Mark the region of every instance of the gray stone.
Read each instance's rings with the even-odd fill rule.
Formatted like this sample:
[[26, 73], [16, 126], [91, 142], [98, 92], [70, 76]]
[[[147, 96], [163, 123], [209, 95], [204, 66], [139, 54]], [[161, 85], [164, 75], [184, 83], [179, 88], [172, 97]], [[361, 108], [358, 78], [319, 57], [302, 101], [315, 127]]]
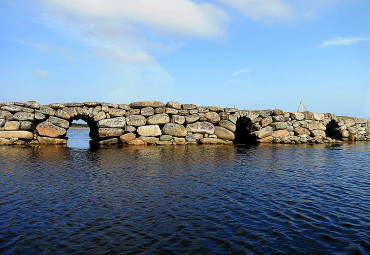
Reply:
[[170, 122], [170, 118], [169, 118], [168, 114], [158, 114], [151, 116], [147, 118], [147, 123], [151, 125], [160, 125], [165, 124], [169, 122]]
[[230, 141], [226, 141], [221, 139], [215, 138], [202, 138], [201, 140], [200, 138], [200, 143], [205, 144], [231, 144], [229, 145], [234, 144]]
[[4, 105], [6, 106], [2, 106], [1, 109], [5, 111], [14, 112], [18, 112], [23, 111], [23, 107], [15, 105]]
[[210, 134], [214, 134], [214, 132], [215, 128], [213, 124], [209, 122], [196, 122], [194, 123], [188, 124], [186, 128], [189, 131], [195, 133]]
[[58, 109], [55, 114], [56, 117], [58, 117], [69, 120], [71, 117], [68, 112], [65, 111], [61, 109]]
[[224, 111], [227, 113], [234, 113], [238, 111], [238, 109], [236, 108], [224, 108]]
[[126, 114], [127, 116], [134, 115], [140, 115], [141, 110], [139, 109], [130, 109]]
[[198, 114], [193, 114], [191, 115], [185, 116], [185, 119], [186, 123], [192, 123], [198, 121], [200, 117], [199, 116]]
[[37, 139], [37, 141], [41, 144], [58, 145], [64, 145], [68, 142], [66, 141], [68, 140], [59, 138], [54, 138], [38, 136]]
[[208, 122], [213, 123], [218, 123], [221, 119], [219, 115], [220, 114], [218, 114], [215, 112], [208, 112], [204, 114], [208, 121]]
[[273, 134], [273, 128], [269, 126], [268, 126], [266, 127], [265, 127], [258, 131], [252, 132], [251, 134], [259, 138], [262, 138], [270, 136]]
[[197, 114], [198, 113], [198, 109], [191, 109], [193, 110], [188, 110], [190, 115]]
[[3, 119], [9, 120], [13, 120], [13, 114], [11, 112], [7, 111], [1, 111], [0, 109], [0, 118]]
[[154, 109], [154, 113], [157, 114], [165, 113], [165, 107], [159, 107]]
[[106, 113], [102, 111], [101, 111], [96, 114], [95, 115], [93, 118], [94, 118], [94, 121], [98, 121], [102, 120], [106, 118]]
[[154, 108], [150, 107], [144, 107], [146, 108], [142, 108], [141, 111], [141, 115], [145, 116], [145, 117], [154, 115]]
[[89, 107], [94, 107], [101, 106], [101, 103], [98, 102], [94, 102], [90, 101], [88, 102], [84, 102], [83, 105]]
[[287, 123], [285, 122], [275, 122], [271, 124], [271, 127], [275, 130], [279, 130], [286, 129], [287, 127]]
[[355, 120], [350, 118], [346, 118], [345, 120], [344, 118], [344, 124], [348, 127], [350, 127], [356, 124]]
[[108, 112], [111, 118], [112, 117], [121, 117], [125, 116], [126, 112], [125, 110], [114, 108], [110, 108], [109, 107]]
[[198, 106], [197, 108], [199, 113], [204, 113], [209, 112], [209, 108], [204, 106]]
[[49, 120], [51, 123], [60, 127], [68, 129], [70, 124], [68, 121], [54, 116], [50, 116], [49, 119]]
[[5, 119], [0, 119], [0, 127], [3, 127], [6, 121]]
[[232, 121], [225, 120], [221, 120], [219, 123], [220, 126], [225, 128], [233, 132], [235, 132], [236, 128], [236, 125], [231, 122]]
[[126, 125], [126, 118], [124, 117], [118, 117], [114, 118], [101, 120], [98, 122], [98, 127], [101, 128], [124, 128]]
[[56, 110], [61, 109], [63, 109], [65, 107], [64, 104], [58, 103], [51, 103], [53, 104], [49, 104], [48, 107], [49, 107]]
[[181, 125], [185, 123], [185, 117], [183, 116], [178, 115], [174, 115], [172, 116], [171, 117], [171, 122], [176, 123]]
[[212, 106], [208, 106], [209, 111], [218, 112], [223, 112], [224, 109], [220, 107]]
[[56, 111], [53, 109], [49, 107], [45, 107], [43, 106], [38, 110], [36, 111], [46, 115], [55, 115]]
[[196, 105], [192, 104], [182, 104], [182, 109], [184, 110], [188, 110], [195, 109], [198, 107]]
[[20, 122], [18, 121], [7, 121], [4, 126], [4, 130], [7, 131], [12, 131], [19, 130], [20, 128]]
[[41, 105], [35, 101], [28, 101], [23, 105], [26, 107], [28, 107], [34, 109], [39, 109]]
[[101, 104], [103, 105], [101, 106], [107, 106], [111, 108], [118, 108], [118, 104], [114, 103], [109, 103], [105, 102]]
[[150, 145], [151, 143], [152, 145], [157, 143], [159, 140], [160, 139], [156, 137], [152, 137], [143, 136], [139, 137], [139, 138], [145, 142]]
[[127, 104], [118, 104], [118, 108], [122, 109], [126, 111], [129, 111], [130, 110], [130, 106]]
[[146, 121], [147, 121], [145, 117], [140, 115], [131, 115], [126, 118], [127, 125], [134, 126], [142, 126], [146, 125]]
[[98, 144], [103, 146], [106, 145], [113, 145], [118, 144], [120, 140], [118, 139], [120, 138], [110, 138], [108, 139], [102, 140], [98, 142]]
[[234, 133], [227, 129], [220, 126], [216, 126], [214, 132], [215, 135], [219, 138], [229, 140], [234, 140], [235, 138], [235, 137]]
[[44, 114], [37, 112], [35, 112], [35, 119], [39, 121], [42, 121], [46, 119], [46, 116]]
[[28, 120], [32, 121], [35, 120], [35, 116], [34, 113], [22, 112], [18, 112], [14, 114], [13, 117], [15, 120], [19, 120], [24, 121]]
[[284, 122], [285, 120], [284, 116], [282, 115], [274, 115], [276, 116], [272, 116], [272, 120], [275, 122]]
[[235, 124], [236, 124], [236, 123], [238, 119], [238, 114], [236, 113], [232, 114], [229, 114], [228, 116], [228, 120]]
[[126, 132], [130, 132], [131, 133], [136, 131], [136, 128], [133, 126], [126, 126], [125, 129]]
[[175, 115], [178, 114], [178, 110], [173, 108], [166, 108], [165, 111], [167, 114]]
[[33, 130], [35, 128], [34, 124], [30, 121], [21, 121], [20, 124], [20, 130]]
[[173, 137], [174, 136], [168, 135], [161, 135], [159, 139], [161, 141], [172, 141]]
[[303, 120], [305, 116], [303, 113], [295, 112], [291, 112], [290, 114], [290, 118], [294, 120]]
[[173, 136], [182, 137], [186, 136], [186, 132], [187, 132], [184, 126], [174, 123], [166, 123], [163, 128], [163, 132], [164, 134]]
[[326, 135], [324, 131], [320, 130], [315, 130], [311, 131], [312, 135], [316, 137], [325, 137]]
[[182, 116], [185, 116], [189, 115], [189, 111], [187, 110], [179, 110], [178, 114]]
[[356, 134], [358, 131], [358, 129], [354, 127], [349, 127], [348, 129], [349, 133], [354, 134]]
[[154, 137], [159, 136], [162, 134], [160, 129], [158, 125], [149, 125], [147, 126], [142, 126], [137, 129], [138, 134], [141, 136], [150, 136]]
[[324, 120], [325, 116], [323, 113], [314, 113], [313, 115], [313, 119], [319, 121]]
[[142, 109], [140, 108], [151, 107], [155, 108], [157, 107], [161, 107], [165, 106], [162, 102], [156, 101], [141, 101], [139, 102], [134, 102], [130, 104], [131, 108]]
[[168, 103], [167, 101], [166, 107], [173, 108], [179, 110], [181, 110], [181, 104], [177, 102], [173, 101], [169, 101]]

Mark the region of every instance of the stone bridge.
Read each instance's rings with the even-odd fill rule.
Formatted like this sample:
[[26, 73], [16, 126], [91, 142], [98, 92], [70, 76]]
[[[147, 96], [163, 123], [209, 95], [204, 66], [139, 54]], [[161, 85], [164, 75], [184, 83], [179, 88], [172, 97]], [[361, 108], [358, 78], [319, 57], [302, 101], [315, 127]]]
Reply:
[[24, 102], [0, 103], [0, 145], [66, 144], [67, 138], [67, 131], [71, 126], [73, 120], [84, 120], [90, 128], [90, 136], [94, 142], [100, 145], [120, 144], [137, 145], [175, 145], [198, 144], [236, 144], [259, 143], [314, 143], [337, 142], [344, 140], [370, 140], [370, 120], [361, 118], [339, 117], [329, 113], [295, 112], [284, 112], [280, 110], [267, 110], [259, 111], [239, 110], [235, 108], [223, 108], [212, 106], [197, 106], [193, 104], [182, 104], [172, 101], [165, 103], [157, 101], [145, 101], [122, 104], [91, 102], [79, 103], [55, 103], [45, 106], [33, 101]]

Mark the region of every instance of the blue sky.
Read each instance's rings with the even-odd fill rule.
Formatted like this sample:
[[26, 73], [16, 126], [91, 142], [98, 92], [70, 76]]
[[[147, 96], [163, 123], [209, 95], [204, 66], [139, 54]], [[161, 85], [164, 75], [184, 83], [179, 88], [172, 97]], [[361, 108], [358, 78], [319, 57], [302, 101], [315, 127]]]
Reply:
[[0, 0], [0, 102], [36, 100], [41, 103], [99, 101], [122, 103], [145, 100], [171, 101], [247, 109], [281, 109], [285, 111], [296, 111], [301, 100], [305, 102], [307, 110], [370, 118], [370, 0], [226, 0], [203, 1], [191, 0], [22, 0]]

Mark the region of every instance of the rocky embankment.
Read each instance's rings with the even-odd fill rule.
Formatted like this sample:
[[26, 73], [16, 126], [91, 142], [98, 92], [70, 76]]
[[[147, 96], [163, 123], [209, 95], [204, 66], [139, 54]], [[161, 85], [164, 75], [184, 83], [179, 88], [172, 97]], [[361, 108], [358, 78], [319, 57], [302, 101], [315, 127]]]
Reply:
[[55, 103], [44, 106], [32, 100], [25, 103], [0, 103], [0, 145], [11, 145], [66, 144], [67, 139], [66, 134], [73, 120], [82, 119], [88, 123], [92, 139], [101, 145], [116, 144], [141, 145], [175, 145], [198, 144], [225, 144], [258, 142], [259, 143], [276, 143], [337, 142], [341, 140], [370, 140], [370, 123], [368, 119], [342, 117], [338, 117], [332, 114], [320, 114], [308, 112], [300, 113], [277, 110], [251, 111], [232, 108], [223, 108], [212, 106], [197, 106], [193, 104], [182, 104], [172, 101], [165, 104], [158, 101], [145, 101], [122, 104], [91, 102], [79, 103]]

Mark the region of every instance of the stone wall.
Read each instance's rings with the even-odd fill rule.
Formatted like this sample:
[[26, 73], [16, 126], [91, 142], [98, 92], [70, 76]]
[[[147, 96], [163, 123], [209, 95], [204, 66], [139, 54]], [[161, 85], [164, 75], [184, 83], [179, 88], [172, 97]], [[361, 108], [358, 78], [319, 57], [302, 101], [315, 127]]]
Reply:
[[117, 144], [142, 145], [174, 145], [197, 144], [225, 144], [258, 142], [263, 143], [276, 143], [335, 142], [342, 140], [370, 140], [370, 123], [368, 119], [338, 117], [332, 114], [317, 114], [309, 112], [299, 113], [282, 112], [281, 110], [250, 111], [233, 108], [223, 108], [212, 106], [203, 107], [192, 104], [181, 104], [177, 102], [171, 101], [166, 104], [156, 101], [148, 101], [134, 102], [130, 104], [119, 104], [94, 102], [76, 103], [55, 103], [44, 106], [32, 100], [25, 103], [0, 103], [0, 145], [66, 144], [66, 134], [73, 120], [82, 119], [88, 123], [92, 139], [100, 145]]

